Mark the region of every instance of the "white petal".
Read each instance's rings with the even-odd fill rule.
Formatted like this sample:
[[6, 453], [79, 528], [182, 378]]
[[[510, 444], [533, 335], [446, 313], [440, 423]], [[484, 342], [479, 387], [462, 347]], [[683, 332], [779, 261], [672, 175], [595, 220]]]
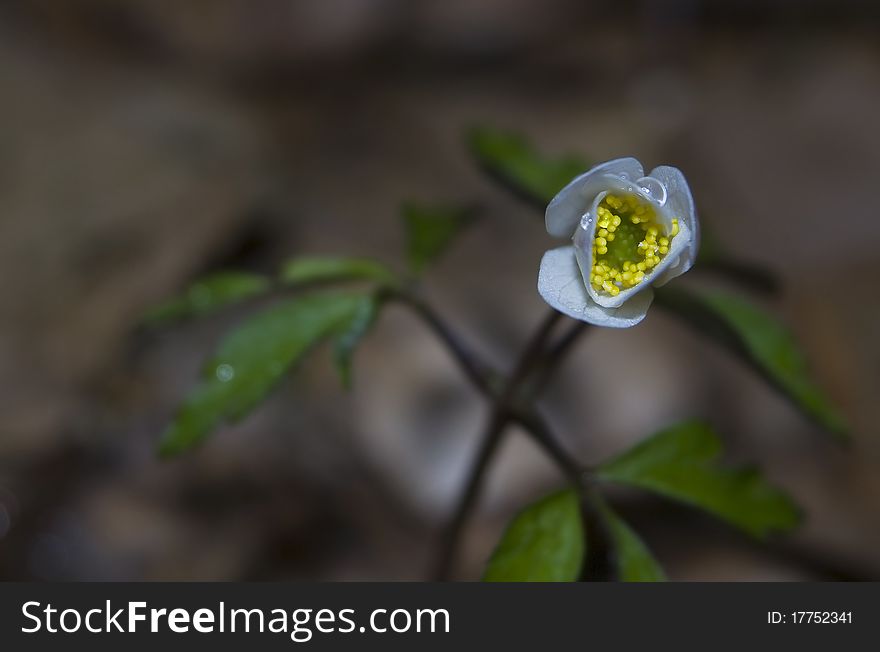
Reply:
[[575, 257], [574, 246], [565, 246], [546, 252], [541, 263], [538, 282], [538, 290], [543, 299], [555, 309], [573, 318], [601, 326], [615, 328], [627, 328], [635, 325], [644, 319], [646, 312], [652, 301], [653, 295], [651, 288], [647, 286], [623, 305], [618, 308], [605, 308], [598, 305], [592, 300], [588, 293]]
[[[665, 207], [667, 213], [680, 219], [682, 227], [686, 226], [688, 233], [684, 234], [684, 228], [679, 236], [687, 245], [678, 256], [678, 260], [668, 268], [653, 281], [654, 285], [660, 286], [687, 271], [693, 264], [699, 248], [699, 225], [692, 195], [687, 182], [682, 172], [677, 168], [669, 166], [659, 166], [650, 171], [650, 176], [660, 181], [665, 185], [667, 193], [667, 199]], [[671, 250], [668, 259], [673, 259], [673, 254]], [[684, 236], [688, 236], [685, 242]]]
[[547, 231], [554, 237], [566, 238], [571, 237], [583, 214], [591, 205], [596, 194], [608, 188], [607, 175], [619, 176], [626, 174], [632, 182], [643, 176], [643, 168], [639, 161], [633, 158], [620, 158], [600, 164], [574, 179], [555, 196], [546, 209], [545, 220]]

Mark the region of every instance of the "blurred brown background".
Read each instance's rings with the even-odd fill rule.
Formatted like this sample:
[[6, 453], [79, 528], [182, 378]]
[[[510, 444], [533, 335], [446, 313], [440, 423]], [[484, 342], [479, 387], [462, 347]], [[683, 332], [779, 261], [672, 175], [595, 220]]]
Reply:
[[[546, 406], [571, 449], [592, 463], [676, 419], [701, 415], [719, 425], [735, 460], [755, 460], [805, 506], [809, 518], [799, 535], [764, 549], [695, 512], [623, 494], [619, 504], [675, 579], [847, 579], [880, 577], [880, 455], [875, 401], [880, 388], [877, 183], [880, 178], [880, 11], [876, 2], [851, 0], [681, 1], [472, 0], [222, 0], [181, 2], [145, 0], [5, 1], [0, 10], [0, 579], [418, 579], [424, 575], [487, 412], [445, 353], [410, 315], [392, 308], [356, 357], [356, 391], [343, 394], [324, 354], [316, 356], [245, 423], [219, 431], [203, 448], [170, 463], [156, 460], [154, 444], [214, 342], [244, 314], [237, 310], [147, 336], [135, 329], [142, 312], [206, 271], [235, 267], [270, 272], [291, 254], [370, 254], [400, 263], [402, 240], [396, 213], [401, 199], [481, 200], [489, 212], [432, 274], [425, 290], [476, 347], [504, 366], [545, 311], [534, 287], [540, 254], [552, 244], [534, 212], [498, 190], [475, 169], [461, 144], [462, 127], [477, 122], [524, 131], [547, 152], [579, 151], [596, 161], [633, 154], [647, 165], [676, 164], [689, 176], [701, 211], [730, 249], [777, 270], [786, 282], [780, 307], [808, 352], [818, 380], [842, 407], [856, 434], [852, 450], [838, 448], [745, 369], [657, 311], [632, 332], [591, 332], [548, 392]], [[509, 514], [559, 478], [525, 438], [514, 436], [495, 465], [479, 516], [469, 528], [458, 577], [475, 578]], [[625, 394], [614, 389], [636, 361], [646, 370]]]

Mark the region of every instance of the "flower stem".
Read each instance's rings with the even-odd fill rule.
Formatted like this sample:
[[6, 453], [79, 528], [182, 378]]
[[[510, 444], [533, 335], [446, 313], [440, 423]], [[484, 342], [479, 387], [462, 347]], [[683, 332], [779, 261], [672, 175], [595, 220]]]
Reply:
[[431, 306], [420, 298], [408, 292], [401, 290], [389, 291], [388, 298], [396, 301], [409, 308], [425, 322], [435, 334], [446, 346], [472, 384], [488, 398], [494, 400], [496, 393], [495, 387], [499, 384], [500, 376], [497, 371], [484, 362], [468, 347]]
[[506, 379], [468, 347], [432, 306], [419, 297], [404, 289], [388, 290], [386, 298], [397, 301], [414, 311], [446, 346], [468, 379], [491, 402], [492, 408], [484, 434], [456, 508], [444, 533], [433, 577], [439, 580], [448, 578], [462, 532], [479, 496], [485, 474], [503, 438], [503, 434], [510, 423], [519, 424], [557, 465], [574, 487], [583, 488], [583, 467], [559, 442], [548, 423], [534, 407], [534, 402], [565, 355], [586, 330], [586, 324], [578, 321], [548, 349], [547, 342], [563, 316], [555, 310], [549, 311], [519, 357], [512, 372]]
[[492, 409], [478, 452], [468, 476], [467, 482], [443, 538], [434, 574], [435, 579], [442, 580], [448, 577], [463, 529], [477, 501], [486, 472], [502, 440], [507, 425], [514, 420], [522, 425], [561, 467], [569, 477], [579, 477], [581, 467], [559, 444], [541, 418], [535, 412], [516, 409], [521, 388], [543, 356], [546, 343], [563, 315], [555, 311], [550, 311], [536, 330], [500, 391], [491, 397], [493, 401]]

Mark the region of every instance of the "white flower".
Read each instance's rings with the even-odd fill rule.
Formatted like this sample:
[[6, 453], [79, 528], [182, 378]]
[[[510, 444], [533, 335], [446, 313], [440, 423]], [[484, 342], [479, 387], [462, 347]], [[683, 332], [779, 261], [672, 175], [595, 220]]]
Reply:
[[546, 210], [546, 228], [553, 237], [572, 239], [573, 244], [548, 251], [541, 262], [538, 284], [539, 294], [554, 308], [571, 317], [601, 326], [623, 328], [634, 326], [643, 319], [653, 298], [652, 286], [659, 286], [687, 271], [695, 260], [699, 242], [699, 227], [691, 192], [681, 170], [667, 166], [656, 167], [645, 177], [641, 163], [633, 158], [621, 158], [601, 164], [574, 179], [553, 198]]

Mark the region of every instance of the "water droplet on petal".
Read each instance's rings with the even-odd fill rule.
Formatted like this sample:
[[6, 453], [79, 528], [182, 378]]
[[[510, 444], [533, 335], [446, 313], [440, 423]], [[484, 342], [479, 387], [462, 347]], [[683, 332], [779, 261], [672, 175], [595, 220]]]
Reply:
[[637, 180], [637, 184], [642, 192], [659, 205], [664, 205], [667, 198], [667, 194], [665, 186], [658, 180], [652, 177], [643, 177]]
[[580, 227], [585, 230], [588, 230], [592, 224], [593, 218], [590, 212], [586, 212], [581, 218]]

